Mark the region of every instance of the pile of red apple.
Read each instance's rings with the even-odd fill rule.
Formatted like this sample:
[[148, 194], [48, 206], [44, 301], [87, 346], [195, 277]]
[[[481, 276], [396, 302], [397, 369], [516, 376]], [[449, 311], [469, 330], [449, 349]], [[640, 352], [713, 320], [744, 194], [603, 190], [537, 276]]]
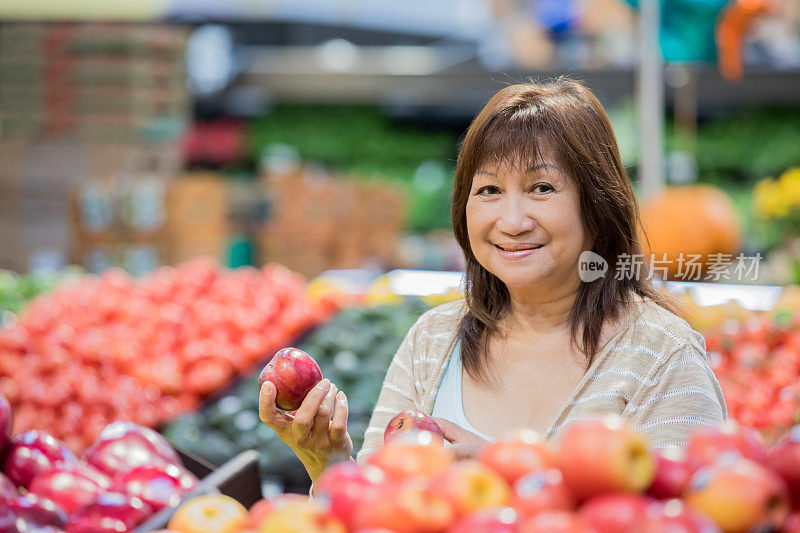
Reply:
[[[348, 460], [329, 467], [315, 483], [313, 498], [287, 494], [258, 502], [248, 512], [234, 501], [188, 501], [170, 522], [170, 531], [193, 533], [212, 531], [273, 533], [388, 533], [527, 533], [531, 532], [568, 533], [692, 533], [777, 531], [800, 532], [800, 425], [784, 436], [778, 443], [768, 449], [758, 431], [730, 422], [696, 431], [684, 448], [655, 453], [649, 449], [644, 436], [632, 430], [618, 417], [610, 416], [600, 420], [576, 423], [566, 429], [557, 443], [545, 442], [530, 430], [510, 434], [489, 445], [474, 459], [456, 460], [451, 449], [434, 432], [396, 427], [387, 442], [361, 465]], [[414, 412], [405, 419], [412, 427], [430, 423]], [[229, 517], [211, 526], [201, 516], [223, 516]], [[205, 514], [194, 507], [207, 508]]]
[[103, 429], [97, 440], [79, 460], [62, 441], [43, 431], [33, 430], [11, 435], [12, 411], [6, 399], [0, 394], [0, 533], [38, 532], [43, 533], [118, 533], [130, 530], [164, 507], [176, 507], [184, 496], [197, 485], [198, 480], [184, 468], [178, 456], [165, 439], [152, 430], [132, 423], [115, 422]]
[[712, 359], [712, 366], [722, 388], [730, 416], [742, 424], [756, 428], [763, 432], [768, 443], [772, 442], [789, 428], [800, 421], [800, 347], [800, 314], [793, 317], [784, 316], [772, 317], [753, 317], [743, 322], [732, 320], [725, 323], [719, 328], [705, 333], [707, 350]]
[[304, 278], [274, 263], [263, 268], [222, 269], [214, 260], [199, 259], [174, 268], [167, 266], [140, 280], [113, 269], [98, 277], [88, 275], [63, 283], [59, 288], [31, 302], [14, 326], [0, 331], [0, 389], [15, 407], [17, 432], [39, 427], [62, 439], [73, 452], [80, 453], [111, 420], [129, 420], [153, 428], [196, 405], [201, 398], [228, 384], [235, 375], [252, 371], [261, 360], [311, 326], [326, 320], [335, 309], [324, 301], [310, 302], [304, 295]]

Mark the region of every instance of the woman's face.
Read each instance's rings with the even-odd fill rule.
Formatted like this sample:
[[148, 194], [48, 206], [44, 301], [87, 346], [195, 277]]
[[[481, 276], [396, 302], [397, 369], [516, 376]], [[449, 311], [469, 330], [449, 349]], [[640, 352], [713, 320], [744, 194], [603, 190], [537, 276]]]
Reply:
[[529, 169], [515, 169], [507, 165], [479, 167], [474, 177], [466, 209], [467, 228], [472, 252], [479, 263], [503, 282], [512, 293], [541, 288], [566, 288], [566, 284], [579, 283], [578, 260], [580, 253], [591, 248], [581, 215], [578, 192], [572, 180], [551, 157], [544, 156], [541, 161]]

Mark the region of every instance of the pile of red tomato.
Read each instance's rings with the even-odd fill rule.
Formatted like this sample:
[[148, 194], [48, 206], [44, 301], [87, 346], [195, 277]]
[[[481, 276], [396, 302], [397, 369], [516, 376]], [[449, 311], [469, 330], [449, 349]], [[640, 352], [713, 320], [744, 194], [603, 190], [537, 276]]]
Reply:
[[15, 433], [35, 428], [48, 430], [78, 454], [95, 439], [102, 428], [114, 420], [127, 420], [154, 427], [197, 404], [200, 399], [227, 384], [236, 375], [253, 370], [262, 359], [284, 346], [304, 330], [327, 319], [335, 309], [329, 302], [310, 302], [305, 296], [305, 279], [281, 266], [270, 264], [261, 269], [247, 268], [226, 271], [211, 259], [200, 259], [175, 267], [165, 267], [140, 280], [114, 269], [99, 276], [82, 276], [31, 302], [15, 325], [0, 331], [0, 390], [8, 397], [15, 411]]
[[707, 350], [712, 360], [712, 366], [723, 390], [730, 416], [745, 425], [759, 429], [770, 442], [788, 428], [797, 423], [800, 412], [800, 324], [800, 316], [786, 312], [772, 316], [754, 316], [744, 321], [730, 320], [714, 330], [705, 333]]

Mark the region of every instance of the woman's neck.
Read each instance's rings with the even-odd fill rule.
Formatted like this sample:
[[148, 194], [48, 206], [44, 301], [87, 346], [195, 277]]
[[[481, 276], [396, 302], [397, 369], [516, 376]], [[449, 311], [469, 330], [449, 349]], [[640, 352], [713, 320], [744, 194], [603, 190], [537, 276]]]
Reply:
[[537, 296], [525, 295], [516, 295], [511, 292], [510, 312], [507, 317], [506, 326], [508, 331], [513, 329], [515, 333], [546, 334], [551, 334], [555, 331], [565, 329], [568, 325], [568, 319], [578, 293], [577, 288], [556, 293], [551, 292]]

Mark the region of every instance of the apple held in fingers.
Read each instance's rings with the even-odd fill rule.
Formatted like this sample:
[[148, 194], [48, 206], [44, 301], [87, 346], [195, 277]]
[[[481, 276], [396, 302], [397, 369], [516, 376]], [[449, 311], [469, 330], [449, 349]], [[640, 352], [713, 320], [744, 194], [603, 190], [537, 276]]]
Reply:
[[394, 416], [387, 425], [384, 434], [384, 443], [388, 443], [391, 439], [396, 437], [403, 432], [411, 430], [422, 431], [428, 431], [438, 436], [441, 444], [445, 443], [443, 433], [440, 427], [432, 417], [423, 412], [416, 409], [410, 409], [401, 412]]
[[777, 530], [788, 516], [790, 508], [788, 492], [784, 482], [777, 474], [759, 464], [734, 454], [725, 454], [713, 464], [699, 469], [693, 476], [684, 496], [685, 501], [695, 509], [709, 517], [726, 533], [746, 532], [760, 528], [767, 530]]
[[259, 376], [259, 390], [267, 380], [271, 382], [276, 386], [276, 406], [285, 411], [293, 411], [298, 409], [309, 392], [322, 378], [321, 370], [312, 357], [305, 352], [296, 348], [289, 347], [280, 350], [272, 357]]
[[557, 455], [557, 465], [563, 474], [567, 485], [578, 501], [603, 492], [641, 492], [649, 487], [653, 479], [655, 471], [655, 462], [649, 451], [644, 436], [634, 431], [619, 416], [609, 416], [599, 420], [576, 423], [565, 430]]

